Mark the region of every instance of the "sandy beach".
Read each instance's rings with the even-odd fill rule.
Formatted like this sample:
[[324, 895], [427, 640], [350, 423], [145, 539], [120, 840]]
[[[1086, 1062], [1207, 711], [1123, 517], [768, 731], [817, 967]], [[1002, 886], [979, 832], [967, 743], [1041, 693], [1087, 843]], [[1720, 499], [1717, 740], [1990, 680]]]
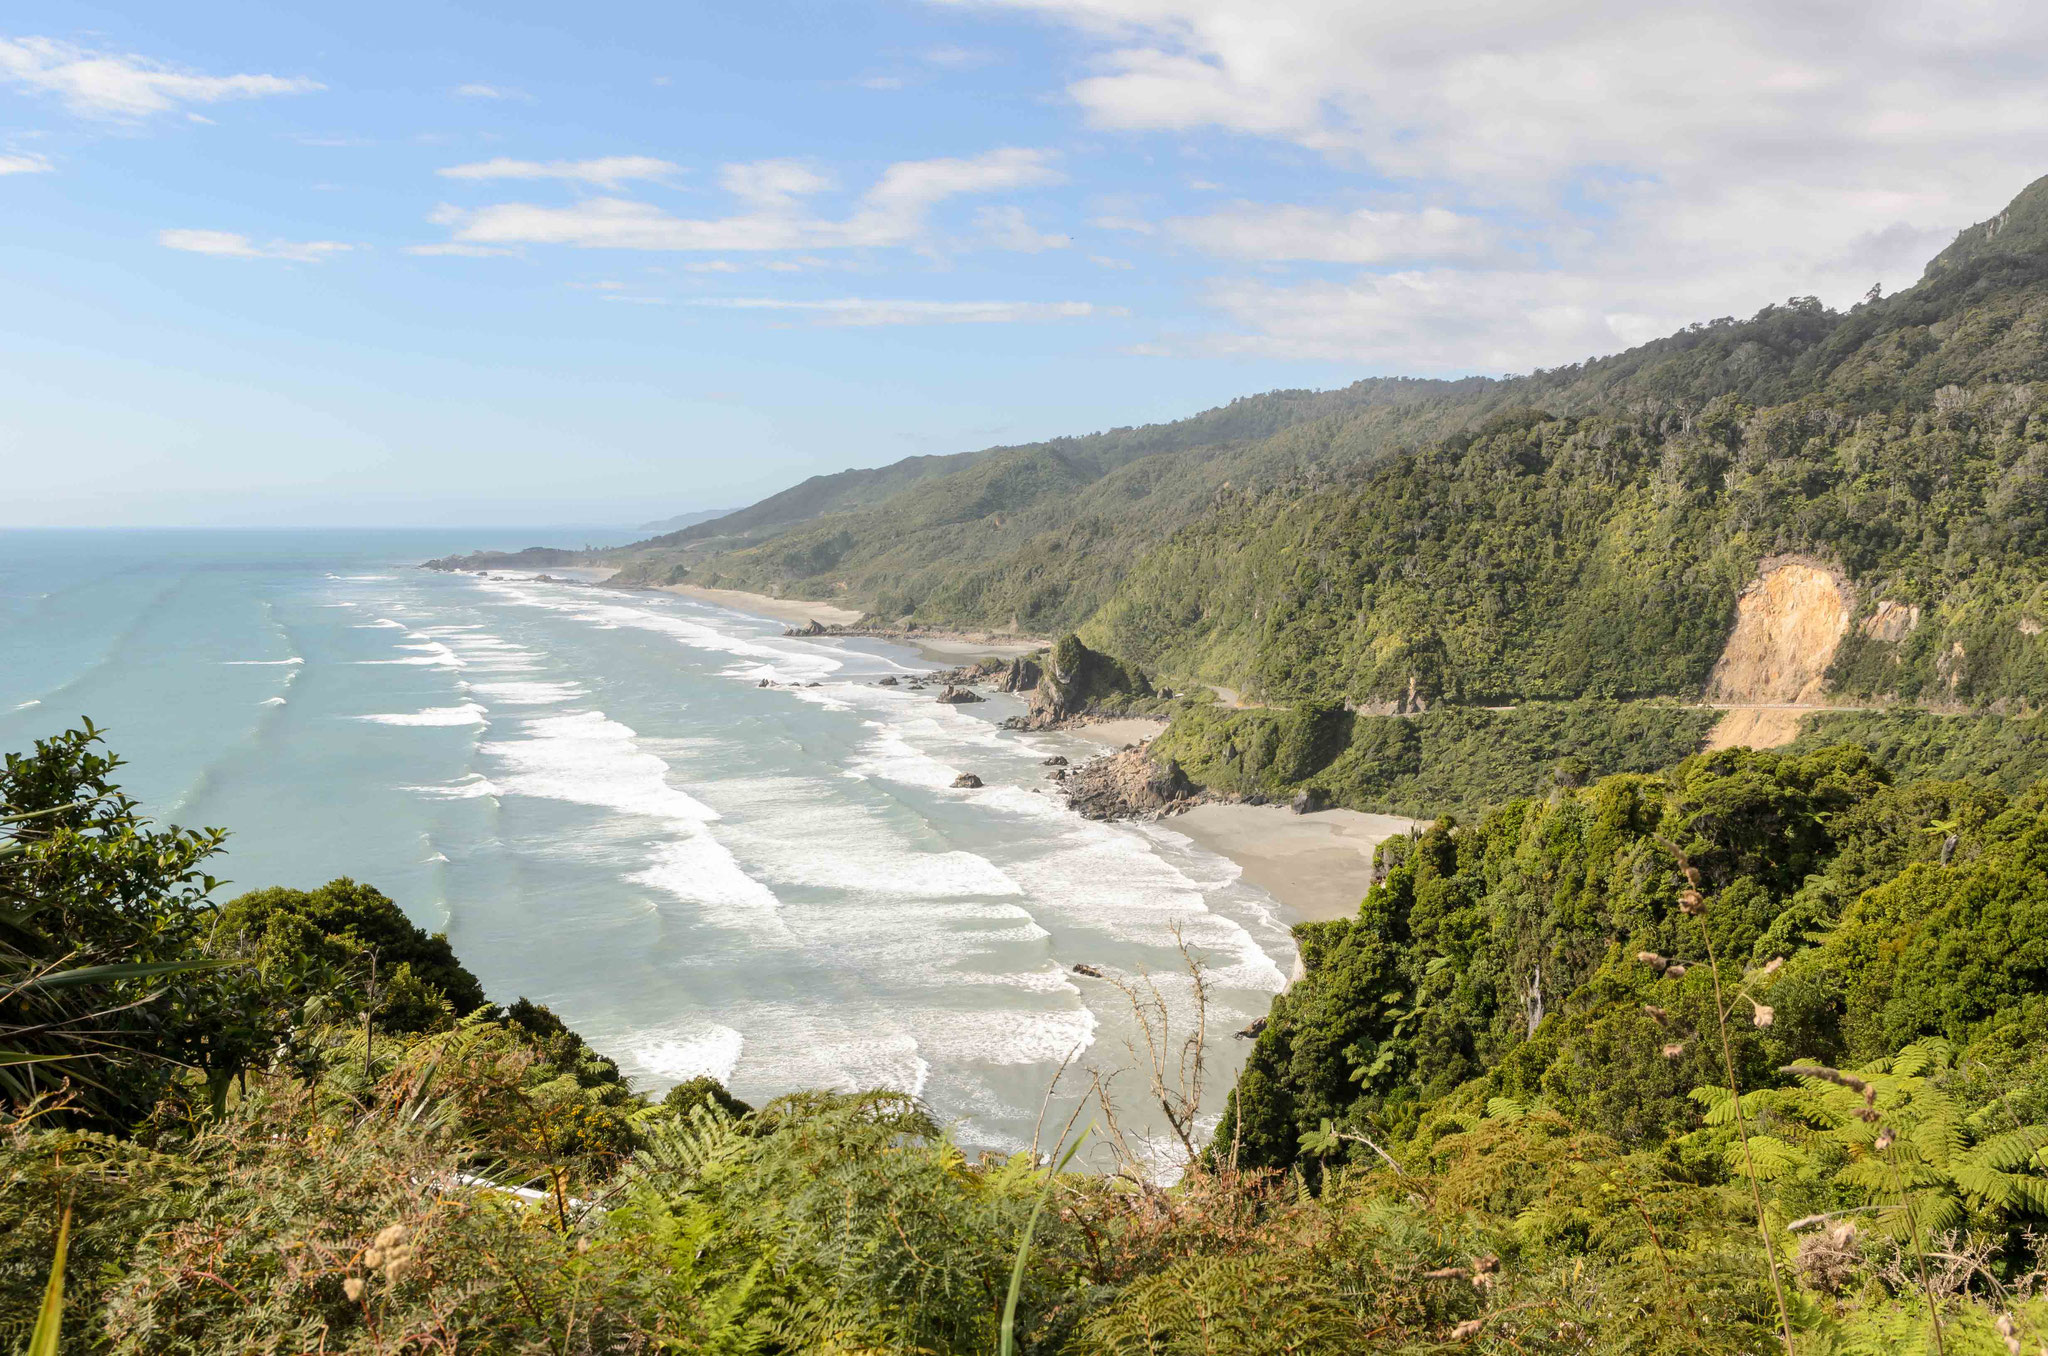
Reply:
[[1167, 728], [1168, 723], [1165, 719], [1145, 717], [1129, 717], [1067, 726], [1060, 732], [1110, 750], [1119, 750], [1130, 744], [1141, 743], [1155, 738]]
[[880, 637], [892, 643], [909, 646], [927, 658], [945, 664], [954, 665], [990, 657], [1007, 659], [1030, 654], [1046, 648], [1046, 640], [1025, 637], [1004, 639], [996, 637], [980, 638], [973, 635], [941, 635], [928, 637], [903, 635]]
[[766, 617], [799, 627], [812, 619], [827, 625], [851, 625], [858, 622], [863, 614], [859, 611], [823, 602], [782, 599], [741, 591], [701, 587], [684, 584], [663, 586], [664, 591], [752, 615]]
[[1266, 891], [1285, 907], [1294, 921], [1319, 921], [1353, 916], [1369, 884], [1374, 849], [1387, 838], [1409, 832], [1415, 821], [1400, 817], [1334, 809], [1303, 816], [1278, 805], [1207, 804], [1161, 821], [1161, 826], [1183, 834], [1204, 848], [1235, 861], [1243, 870], [1243, 880]]

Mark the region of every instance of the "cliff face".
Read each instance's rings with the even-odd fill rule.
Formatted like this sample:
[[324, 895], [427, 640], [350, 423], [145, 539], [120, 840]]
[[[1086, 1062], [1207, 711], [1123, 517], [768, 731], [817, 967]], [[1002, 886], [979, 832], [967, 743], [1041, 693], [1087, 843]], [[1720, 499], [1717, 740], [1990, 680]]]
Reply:
[[1855, 610], [1854, 592], [1839, 573], [1815, 561], [1788, 557], [1765, 561], [1756, 580], [1738, 598], [1735, 625], [1708, 682], [1707, 701], [1747, 705], [1818, 704], [1825, 692], [1827, 673]]

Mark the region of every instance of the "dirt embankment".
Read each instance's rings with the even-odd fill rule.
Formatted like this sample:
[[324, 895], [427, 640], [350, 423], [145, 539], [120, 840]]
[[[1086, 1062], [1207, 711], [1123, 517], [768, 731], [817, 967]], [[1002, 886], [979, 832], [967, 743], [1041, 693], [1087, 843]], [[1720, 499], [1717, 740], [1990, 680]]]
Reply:
[[1740, 745], [1762, 748], [1786, 744], [1796, 737], [1800, 717], [1824, 705], [1826, 674], [1856, 609], [1855, 591], [1840, 571], [1809, 558], [1784, 556], [1763, 561], [1757, 578], [1738, 599], [1736, 623], [1708, 682], [1705, 702], [1732, 708], [1707, 738], [1709, 750]]

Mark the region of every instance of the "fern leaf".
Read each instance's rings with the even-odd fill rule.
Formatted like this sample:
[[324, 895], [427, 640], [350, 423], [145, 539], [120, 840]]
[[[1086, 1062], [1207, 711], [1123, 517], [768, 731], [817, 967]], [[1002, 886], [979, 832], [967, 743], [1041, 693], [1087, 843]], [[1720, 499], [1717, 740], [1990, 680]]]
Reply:
[[2048, 1125], [2034, 1125], [2004, 1133], [1986, 1141], [1970, 1151], [1964, 1161], [1971, 1165], [2002, 1172], [2013, 1172], [2029, 1165], [2044, 1148], [2048, 1148]]

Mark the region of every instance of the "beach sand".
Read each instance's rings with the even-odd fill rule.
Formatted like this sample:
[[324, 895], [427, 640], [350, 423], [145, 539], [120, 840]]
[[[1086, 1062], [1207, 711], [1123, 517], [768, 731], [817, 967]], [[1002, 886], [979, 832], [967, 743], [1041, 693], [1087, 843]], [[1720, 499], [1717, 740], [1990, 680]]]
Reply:
[[1047, 641], [1025, 637], [1010, 639], [978, 639], [971, 636], [944, 635], [929, 637], [905, 635], [882, 637], [891, 643], [907, 645], [933, 661], [953, 665], [991, 657], [1006, 659], [1034, 653], [1047, 647]]
[[1156, 737], [1167, 728], [1168, 722], [1163, 719], [1143, 717], [1129, 717], [1067, 726], [1062, 729], [1062, 733], [1114, 751], [1131, 744], [1144, 742]]
[[1415, 822], [1401, 817], [1334, 809], [1303, 816], [1277, 805], [1207, 804], [1160, 821], [1160, 826], [1185, 835], [1201, 846], [1239, 864], [1245, 882], [1270, 893], [1291, 915], [1290, 921], [1320, 921], [1353, 916], [1370, 883], [1373, 850], [1385, 839], [1408, 832]]
[[684, 584], [664, 586], [664, 591], [756, 616], [765, 617], [799, 627], [812, 619], [827, 625], [851, 625], [858, 622], [863, 614], [858, 611], [822, 602], [782, 599], [741, 591], [701, 587]]

